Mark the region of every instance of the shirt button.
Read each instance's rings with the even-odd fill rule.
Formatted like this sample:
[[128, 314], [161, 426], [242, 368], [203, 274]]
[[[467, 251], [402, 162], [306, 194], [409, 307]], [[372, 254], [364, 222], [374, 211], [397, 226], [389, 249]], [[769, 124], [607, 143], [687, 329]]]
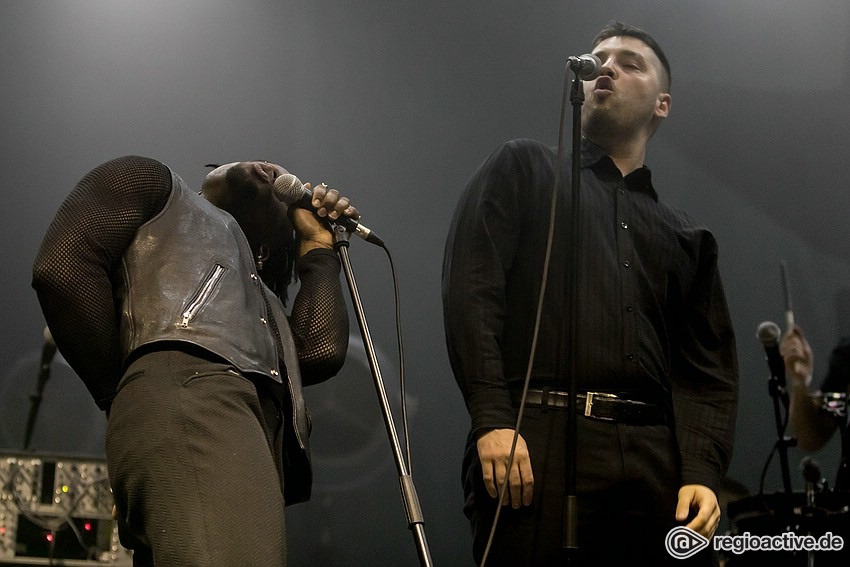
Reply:
[[635, 359], [635, 355], [633, 353], [629, 353], [626, 355], [626, 359], [630, 361], [632, 361]]
[[265, 324], [267, 323], [265, 318], [264, 317], [260, 317], [260, 321], [263, 325], [267, 325]]
[[279, 372], [275, 369], [271, 369], [270, 372], [272, 376], [278, 376], [279, 374]]
[[625, 222], [621, 222], [621, 227], [624, 229], [628, 229], [628, 224]]
[[630, 265], [630, 261], [627, 260], [623, 262], [624, 267], [629, 268], [631, 264]]
[[626, 309], [626, 311], [630, 313], [633, 312], [634, 309], [633, 306], [627, 306]]

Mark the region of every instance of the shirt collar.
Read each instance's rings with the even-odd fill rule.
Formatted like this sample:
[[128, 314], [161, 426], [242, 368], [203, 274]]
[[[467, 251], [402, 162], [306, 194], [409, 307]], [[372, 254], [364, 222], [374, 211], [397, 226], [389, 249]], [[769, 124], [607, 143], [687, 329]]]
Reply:
[[[602, 149], [585, 138], [581, 139], [581, 168], [590, 168], [598, 165], [602, 167], [609, 167], [616, 170], [616, 166], [610, 158]], [[646, 193], [657, 202], [658, 196], [652, 183], [650, 169], [645, 165], [625, 176], [624, 181], [628, 190]]]

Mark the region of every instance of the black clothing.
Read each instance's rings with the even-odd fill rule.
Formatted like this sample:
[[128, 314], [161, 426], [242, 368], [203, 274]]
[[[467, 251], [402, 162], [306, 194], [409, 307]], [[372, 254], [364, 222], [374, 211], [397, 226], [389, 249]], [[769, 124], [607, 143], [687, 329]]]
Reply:
[[[221, 526], [252, 526], [251, 513], [276, 522], [272, 532], [257, 530], [283, 546], [283, 505], [309, 499], [311, 479], [308, 438], [310, 425], [302, 393], [302, 383], [317, 383], [335, 374], [346, 359], [348, 320], [339, 282], [339, 264], [332, 250], [312, 250], [297, 260], [300, 289], [294, 301], [290, 326], [281, 300], [261, 281], [248, 241], [233, 217], [191, 190], [161, 162], [130, 155], [102, 164], [84, 177], [61, 206], [45, 238], [34, 265], [33, 283], [56, 345], [108, 415], [107, 457], [121, 524], [132, 530], [121, 538], [133, 544], [143, 562], [152, 550], [153, 561], [185, 565], [190, 563], [168, 559], [184, 552], [173, 548], [187, 537], [225, 538], [220, 546], [209, 545], [210, 563], [195, 555], [196, 564], [225, 564], [225, 557], [245, 549], [252, 540], [236, 533], [222, 533]], [[244, 480], [262, 485], [252, 490], [251, 506], [226, 507], [212, 498], [240, 497]], [[280, 412], [281, 420], [269, 424], [269, 411]], [[159, 522], [167, 521], [171, 528], [162, 531]], [[268, 509], [257, 513], [263, 499]]]
[[281, 384], [261, 377], [252, 381], [238, 374], [232, 365], [222, 360], [202, 359], [201, 352], [189, 353], [178, 350], [162, 350], [147, 354], [131, 363], [122, 381], [108, 421], [106, 443], [109, 475], [123, 530], [119, 530], [123, 546], [133, 549], [134, 567], [241, 565], [261, 567], [285, 565], [286, 536], [283, 492], [280, 487], [282, 434], [284, 430], [284, 417], [273, 410], [284, 398]]
[[[66, 360], [85, 383], [101, 409], [107, 409], [130, 353], [129, 336], [121, 336], [119, 325], [124, 324], [126, 332], [136, 332], [128, 323], [129, 313], [117, 311], [114, 296], [119, 288], [128, 294], [125, 252], [131, 249], [136, 253], [162, 250], [159, 239], [166, 235], [178, 243], [181, 235], [185, 246], [196, 254], [195, 265], [180, 268], [184, 281], [172, 274], [160, 274], [149, 286], [158, 281], [172, 294], [175, 286], [197, 285], [215, 263], [206, 259], [229, 253], [231, 249], [202, 250], [202, 245], [210, 233], [188, 222], [172, 230], [199, 230], [176, 235], [160, 222], [155, 224], [161, 232], [150, 236], [151, 244], [139, 243], [137, 231], [147, 231], [172, 198], [172, 186], [186, 190], [185, 184], [162, 163], [147, 158], [128, 156], [106, 162], [86, 175], [63, 203], [49, 228], [35, 261], [33, 283], [53, 337]], [[343, 363], [348, 337], [347, 317], [333, 317], [346, 311], [338, 279], [339, 265], [332, 251], [316, 250], [299, 259], [297, 268], [301, 289], [293, 304], [291, 317], [293, 336], [306, 383], [314, 383], [334, 375]], [[209, 333], [201, 339], [197, 326], [182, 328], [183, 336], [175, 338], [203, 346], [230, 360], [237, 356], [229, 351], [258, 348], [250, 343], [229, 347], [228, 352], [222, 352], [221, 338]], [[227, 227], [217, 229], [231, 231], [229, 245], [236, 246], [244, 239], [230, 216], [194, 194], [193, 205], [201, 208], [205, 214], [216, 214]], [[175, 321], [182, 324], [182, 308], [188, 297], [175, 298], [172, 308]], [[167, 256], [149, 258], [152, 272], [162, 263], [173, 264], [172, 249]], [[238, 366], [249, 364], [248, 356], [243, 356], [244, 362], [232, 360]], [[202, 223], [204, 215], [198, 214], [191, 219]], [[136, 260], [131, 266], [143, 277]], [[227, 259], [235, 264], [246, 259]], [[229, 329], [236, 339], [241, 334]], [[258, 371], [250, 366], [245, 371]]]
[[[526, 373], [542, 275], [555, 166], [561, 170], [553, 248], [531, 386], [567, 390], [568, 326], [564, 316], [569, 301], [577, 300], [577, 390], [626, 393], [626, 397], [665, 405], [672, 417], [678, 472], [672, 498], [681, 484], [702, 484], [716, 491], [731, 459], [737, 403], [737, 359], [734, 335], [717, 264], [717, 245], [712, 233], [685, 214], [659, 202], [647, 167], [623, 177], [611, 159], [585, 139], [582, 144], [580, 221], [582, 246], [575, 299], [565, 296], [570, 229], [562, 224], [569, 217], [571, 176], [570, 158], [557, 165], [554, 150], [532, 140], [513, 140], [503, 145], [487, 159], [470, 180], [460, 200], [447, 241], [443, 269], [443, 294], [445, 325], [450, 362], [471, 416], [470, 452], [479, 433], [492, 428], [515, 428], [517, 415], [510, 392], [520, 390]], [[531, 453], [532, 470], [538, 471], [552, 456]], [[579, 438], [579, 459], [594, 441]], [[674, 515], [675, 508], [665, 511], [667, 521]]]
[[[656, 392], [672, 400], [683, 463], [683, 481], [717, 489], [731, 458], [737, 389], [737, 359], [734, 336], [717, 265], [717, 245], [711, 233], [684, 214], [659, 203], [646, 167], [623, 178], [611, 160], [592, 144], [583, 143], [581, 217], [584, 258], [579, 273], [578, 389], [584, 390]], [[488, 159], [468, 184], [455, 215], [447, 243], [443, 278], [445, 322], [450, 360], [471, 415], [473, 430], [514, 427], [516, 419], [508, 387], [521, 387], [526, 372], [545, 247], [555, 152], [528, 139], [508, 142]], [[541, 328], [533, 375], [534, 384], [564, 387], [566, 362], [565, 285], [566, 228], [556, 232]], [[562, 167], [558, 220], [568, 218], [570, 167], [567, 159]]]
[[[691, 567], [712, 565], [716, 554], [704, 552], [689, 560], [673, 559], [665, 548], [664, 534], [677, 525], [674, 518], [679, 484], [678, 463], [672, 431], [666, 426], [637, 426], [582, 419], [577, 420], [578, 437], [594, 441], [583, 445], [577, 464], [578, 549], [571, 554], [562, 547], [566, 467], [562, 454], [565, 445], [566, 411], [526, 408], [521, 431], [531, 453], [535, 485], [532, 505], [515, 510], [504, 506], [486, 565], [493, 567], [582, 565], [587, 566], [614, 566]], [[464, 459], [465, 514], [469, 517], [475, 534], [489, 534], [496, 503], [487, 493], [482, 480], [481, 464], [474, 444], [469, 444]], [[473, 554], [476, 564], [480, 564], [486, 538], [475, 536]]]

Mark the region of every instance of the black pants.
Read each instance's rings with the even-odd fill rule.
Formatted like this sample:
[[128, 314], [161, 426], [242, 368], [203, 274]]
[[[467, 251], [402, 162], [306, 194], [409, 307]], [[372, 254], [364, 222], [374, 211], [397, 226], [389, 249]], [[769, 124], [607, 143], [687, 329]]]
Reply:
[[[669, 530], [676, 526], [675, 513], [680, 484], [678, 455], [672, 431], [665, 425], [623, 425], [577, 417], [577, 550], [566, 552], [562, 546], [565, 527], [563, 507], [566, 491], [565, 431], [567, 414], [565, 410], [527, 407], [520, 431], [529, 448], [535, 481], [533, 505], [516, 510], [509, 507], [502, 508], [492, 546], [486, 560], [486, 566], [511, 566], [580, 565], [589, 567], [623, 565], [714, 565], [717, 555], [710, 548], [687, 560], [673, 559], [666, 550], [665, 539]], [[484, 490], [480, 463], [474, 443], [469, 442], [464, 461], [465, 512], [472, 524], [475, 563], [480, 565], [492, 525], [497, 503]]]
[[122, 544], [134, 550], [134, 565], [179, 566], [278, 566], [286, 563], [283, 485], [280, 460], [283, 422], [281, 411], [282, 388], [268, 379], [256, 383], [240, 375], [226, 363], [179, 351], [156, 351], [138, 358], [127, 370], [109, 414], [106, 448], [109, 472], [118, 513]]

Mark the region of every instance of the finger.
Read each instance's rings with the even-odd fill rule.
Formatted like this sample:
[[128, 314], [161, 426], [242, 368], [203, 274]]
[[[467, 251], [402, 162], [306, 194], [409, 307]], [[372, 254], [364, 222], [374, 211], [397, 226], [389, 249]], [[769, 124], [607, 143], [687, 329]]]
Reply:
[[709, 528], [707, 531], [706, 537], [710, 539], [714, 534], [719, 526], [721, 515], [719, 511], [716, 511], [716, 513], [712, 514], [712, 518], [710, 522]]
[[518, 466], [513, 466], [509, 478], [509, 483], [510, 501], [511, 505], [515, 510], [521, 507], [523, 499], [522, 491], [523, 491], [522, 481], [520, 471]]
[[350, 208], [350, 203], [347, 197], [340, 196], [335, 205], [333, 209], [329, 213], [329, 218], [334, 219], [334, 220], [340, 217], [346, 210]]
[[710, 539], [716, 530], [719, 523], [720, 513], [704, 514], [700, 513], [686, 526], [696, 532], [705, 537]]
[[343, 211], [344, 215], [351, 218], [355, 220], [359, 220], [361, 216], [359, 212], [355, 207], [350, 205], [348, 208]]
[[[507, 480], [504, 466], [500, 465], [496, 465], [495, 470], [495, 487], [498, 491], [498, 494], [500, 494], [503, 486]], [[510, 502], [510, 495], [508, 492], [508, 499], [503, 502], [502, 501], [502, 505], [508, 505]], [[510, 486], [507, 487], [510, 489]]]
[[680, 498], [677, 505], [676, 512], [675, 516], [677, 521], [682, 521], [686, 520], [690, 512], [690, 502], [688, 499]]
[[532, 470], [530, 460], [525, 460], [520, 464], [520, 468], [522, 480], [522, 502], [524, 506], [530, 506], [533, 499], [534, 479]]
[[322, 199], [322, 205], [330, 211], [335, 207], [340, 198], [340, 194], [338, 190], [333, 188], [326, 187], [324, 195]]
[[[328, 188], [323, 197], [317, 205], [314, 198], [314, 205], [317, 209], [317, 215], [324, 217], [326, 216], [331, 217], [337, 203], [340, 198], [340, 194], [336, 189]], [[332, 218], [336, 218], [334, 215]]]
[[498, 496], [494, 481], [493, 467], [491, 463], [482, 463], [482, 472], [483, 482], [486, 490], [488, 494], [491, 498], [495, 498]]

